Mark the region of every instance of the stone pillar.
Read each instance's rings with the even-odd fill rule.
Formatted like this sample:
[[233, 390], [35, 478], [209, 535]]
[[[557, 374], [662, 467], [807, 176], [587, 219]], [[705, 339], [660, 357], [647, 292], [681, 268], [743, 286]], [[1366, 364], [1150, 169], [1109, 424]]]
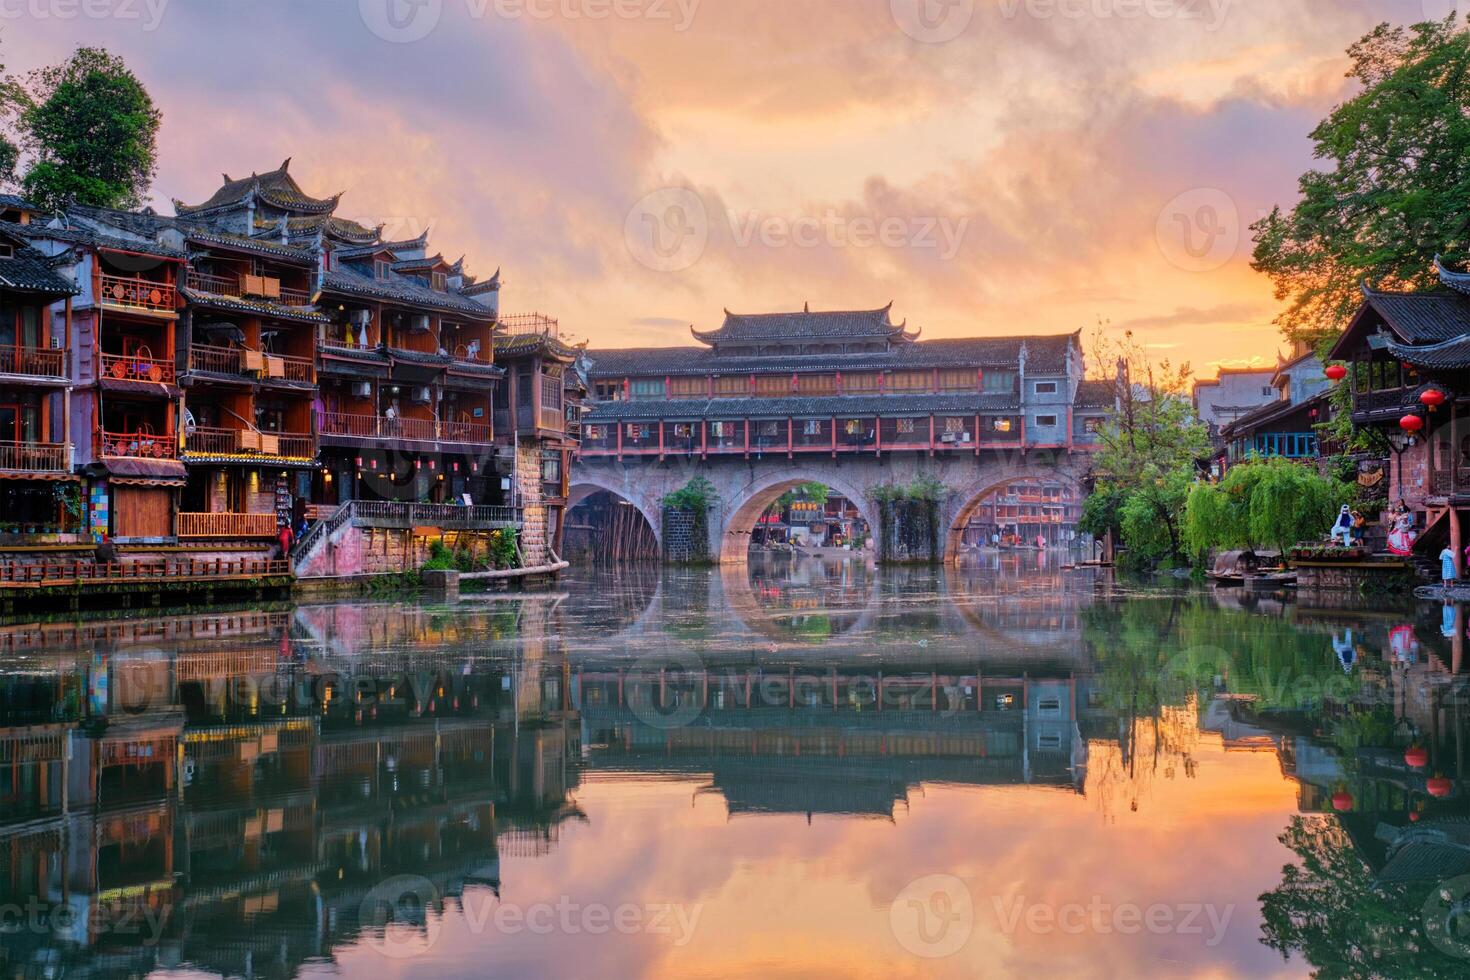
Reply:
[[516, 446], [516, 485], [518, 501], [523, 510], [523, 523], [520, 534], [520, 547], [527, 567], [543, 566], [552, 562], [547, 532], [547, 509], [544, 504], [543, 486], [541, 480], [541, 456], [538, 444], [534, 442], [522, 442]]

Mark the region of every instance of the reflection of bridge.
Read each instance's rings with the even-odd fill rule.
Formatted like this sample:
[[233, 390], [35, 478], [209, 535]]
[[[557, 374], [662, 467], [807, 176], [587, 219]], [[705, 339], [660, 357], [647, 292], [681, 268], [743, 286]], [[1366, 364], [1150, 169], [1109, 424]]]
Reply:
[[710, 525], [710, 552], [725, 562], [743, 562], [756, 521], [782, 494], [806, 482], [822, 483], [854, 502], [871, 528], [881, 527], [869, 490], [936, 479], [948, 489], [939, 514], [946, 558], [956, 558], [964, 529], [985, 498], [1014, 481], [1076, 482], [1085, 474], [1098, 423], [1114, 406], [1112, 385], [1083, 381], [1083, 357], [1077, 335], [922, 341], [883, 311], [737, 316], [729, 313], [722, 329], [695, 335], [706, 347], [592, 352], [590, 382], [598, 398], [585, 421], [582, 447], [572, 477], [572, 505], [599, 491], [611, 492], [639, 509], [657, 536], [662, 534], [662, 499], [697, 474], [713, 482], [720, 501]]

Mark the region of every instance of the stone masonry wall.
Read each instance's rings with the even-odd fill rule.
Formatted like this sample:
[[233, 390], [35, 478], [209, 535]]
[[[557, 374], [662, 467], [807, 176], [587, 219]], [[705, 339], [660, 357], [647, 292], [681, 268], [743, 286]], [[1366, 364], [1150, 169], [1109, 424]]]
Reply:
[[534, 443], [523, 443], [517, 446], [516, 473], [518, 494], [523, 510], [524, 523], [520, 537], [520, 547], [527, 567], [535, 567], [549, 564], [552, 560], [548, 542], [547, 509], [544, 505], [541, 477], [541, 459], [539, 447]]

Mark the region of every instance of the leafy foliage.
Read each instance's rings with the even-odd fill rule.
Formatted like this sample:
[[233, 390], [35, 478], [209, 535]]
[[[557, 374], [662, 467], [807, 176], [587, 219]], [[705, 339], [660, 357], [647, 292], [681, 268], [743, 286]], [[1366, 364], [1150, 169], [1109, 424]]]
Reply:
[[1407, 28], [1380, 25], [1349, 48], [1352, 65], [1349, 76], [1361, 83], [1362, 91], [1336, 108], [1312, 133], [1316, 156], [1330, 165], [1307, 171], [1299, 180], [1300, 200], [1288, 214], [1279, 207], [1253, 226], [1255, 237], [1254, 268], [1272, 278], [1278, 298], [1289, 304], [1277, 320], [1288, 338], [1320, 343], [1340, 332], [1361, 302], [1360, 283], [1365, 279], [1388, 288], [1415, 289], [1435, 286], [1433, 259], [1439, 253], [1454, 261], [1470, 258], [1470, 215], [1464, 207], [1470, 176], [1470, 35], [1453, 17]]
[[80, 47], [66, 62], [32, 72], [27, 102], [19, 117], [30, 162], [21, 183], [25, 194], [42, 206], [57, 207], [73, 199], [85, 205], [128, 208], [140, 206], [156, 172], [157, 135], [162, 117], [143, 85], [120, 58], [98, 48]]
[[1297, 542], [1326, 538], [1338, 508], [1350, 492], [1347, 486], [1298, 463], [1277, 457], [1252, 460], [1232, 467], [1218, 485], [1198, 484], [1189, 492], [1184, 525], [1185, 539], [1193, 554], [1200, 555], [1212, 548], [1274, 546], [1284, 554]]
[[706, 477], [696, 475], [683, 487], [665, 496], [662, 502], [664, 507], [704, 515], [719, 499], [718, 491]]

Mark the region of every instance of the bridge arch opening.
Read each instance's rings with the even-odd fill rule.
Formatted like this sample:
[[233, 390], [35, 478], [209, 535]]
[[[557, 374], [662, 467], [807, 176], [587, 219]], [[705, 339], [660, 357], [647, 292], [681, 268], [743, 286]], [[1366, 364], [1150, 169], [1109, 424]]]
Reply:
[[643, 507], [614, 490], [591, 484], [575, 484], [571, 490], [563, 540], [563, 559], [594, 564], [605, 564], [647, 561], [656, 562], [662, 559], [658, 523]]
[[945, 544], [945, 561], [952, 563], [993, 548], [1031, 550], [1070, 549], [1085, 540], [1078, 527], [1084, 495], [1079, 482], [1068, 475], [1054, 472], [1049, 474], [1017, 474], [976, 491], [963, 500], [948, 528]]
[[871, 546], [877, 528], [872, 505], [858, 488], [848, 483], [827, 478], [781, 478], [743, 489], [735, 500], [727, 502], [726, 517], [718, 545], [719, 560], [726, 564], [746, 563], [752, 554], [763, 551], [826, 554], [850, 550], [855, 556]]

